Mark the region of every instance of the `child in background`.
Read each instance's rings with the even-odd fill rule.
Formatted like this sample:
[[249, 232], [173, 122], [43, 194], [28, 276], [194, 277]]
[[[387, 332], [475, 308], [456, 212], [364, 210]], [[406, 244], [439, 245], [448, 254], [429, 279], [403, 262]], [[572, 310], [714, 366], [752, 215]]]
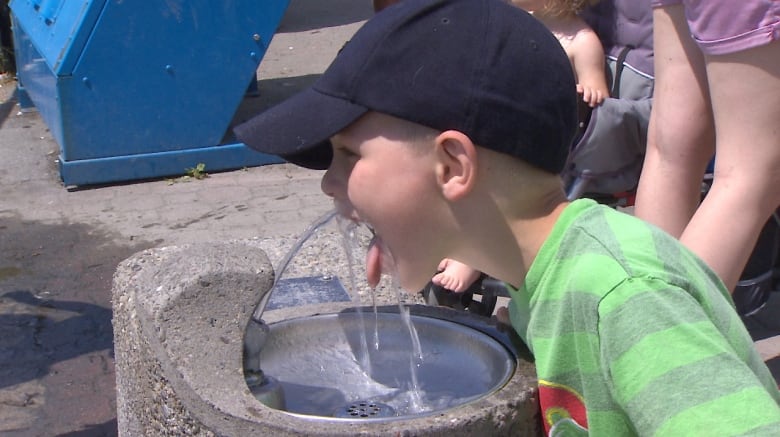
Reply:
[[323, 75], [310, 88], [236, 128], [237, 137], [252, 148], [310, 168], [327, 169], [321, 186], [343, 216], [368, 224], [376, 232], [366, 258], [367, 282], [375, 287], [383, 271], [394, 274], [406, 290], [420, 290], [443, 258], [458, 259], [506, 283], [512, 299], [509, 310], [512, 326], [534, 354], [543, 424], [550, 435], [576, 430], [577, 435], [780, 435], [780, 392], [733, 307], [728, 291], [714, 273], [674, 238], [641, 220], [586, 199], [567, 202], [560, 178], [577, 125], [577, 96], [570, 62], [557, 40], [536, 19], [500, 0], [405, 0], [377, 15], [355, 34]]
[[568, 56], [575, 73], [577, 92], [582, 95], [582, 100], [592, 108], [600, 104], [609, 94], [605, 73], [605, 57], [603, 48], [597, 35], [578, 14], [590, 2], [586, 0], [510, 0], [511, 4], [528, 12], [543, 23], [556, 37]]

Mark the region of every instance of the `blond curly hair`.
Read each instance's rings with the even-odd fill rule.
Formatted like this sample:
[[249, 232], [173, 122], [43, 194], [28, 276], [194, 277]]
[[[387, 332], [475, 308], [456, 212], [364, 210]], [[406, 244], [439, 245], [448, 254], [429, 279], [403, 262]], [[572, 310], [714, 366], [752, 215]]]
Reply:
[[578, 14], [580, 12], [585, 8], [597, 4], [601, 0], [545, 0], [545, 12], [553, 16], [558, 16], [570, 13]]

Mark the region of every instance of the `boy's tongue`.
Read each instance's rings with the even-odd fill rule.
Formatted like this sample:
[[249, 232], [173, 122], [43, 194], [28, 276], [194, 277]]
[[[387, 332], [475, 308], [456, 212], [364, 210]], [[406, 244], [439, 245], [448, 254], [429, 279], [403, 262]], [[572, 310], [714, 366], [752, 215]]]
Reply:
[[369, 287], [374, 288], [377, 286], [381, 278], [383, 259], [385, 252], [383, 245], [380, 239], [375, 236], [371, 241], [368, 248], [366, 256], [366, 268], [367, 280]]

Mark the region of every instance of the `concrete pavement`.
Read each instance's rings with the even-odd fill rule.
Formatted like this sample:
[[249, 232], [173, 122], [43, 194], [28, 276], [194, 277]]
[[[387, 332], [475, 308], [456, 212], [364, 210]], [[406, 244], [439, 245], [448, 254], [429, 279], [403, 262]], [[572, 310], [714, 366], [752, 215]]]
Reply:
[[[13, 92], [15, 83], [6, 81], [0, 88], [0, 436], [112, 436], [116, 434], [110, 291], [112, 275], [118, 262], [147, 247], [258, 237], [296, 236], [332, 205], [318, 188], [322, 172], [304, 170], [290, 165], [275, 165], [215, 174], [204, 180], [156, 180], [68, 190], [60, 183], [55, 162], [59, 150], [37, 113], [20, 113]], [[325, 69], [343, 44], [372, 12], [369, 0], [293, 0], [258, 71], [260, 96], [246, 99], [233, 121], [239, 122], [304, 87]], [[768, 310], [748, 321], [754, 332], [764, 337], [778, 332], [780, 300], [775, 295]]]
[[[37, 113], [21, 113], [14, 95], [15, 83], [5, 81], [0, 88], [0, 314], [0, 436], [111, 436], [116, 434], [111, 318], [111, 278], [118, 262], [146, 247], [258, 237], [297, 236], [315, 219], [331, 208], [331, 202], [319, 191], [321, 173], [283, 164], [212, 174], [204, 180], [185, 179], [155, 180], [67, 190], [60, 182], [56, 164], [59, 147]], [[327, 67], [343, 44], [372, 13], [369, 0], [293, 0], [258, 71], [260, 97], [246, 99], [234, 117], [234, 124], [281, 100], [310, 83]]]

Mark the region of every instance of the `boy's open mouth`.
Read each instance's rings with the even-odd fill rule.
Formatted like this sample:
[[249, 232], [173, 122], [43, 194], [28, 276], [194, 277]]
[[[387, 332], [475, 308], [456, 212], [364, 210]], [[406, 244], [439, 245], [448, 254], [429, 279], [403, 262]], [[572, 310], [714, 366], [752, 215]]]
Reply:
[[337, 202], [336, 209], [339, 213], [340, 217], [355, 224], [364, 226], [371, 232], [372, 236], [366, 254], [366, 276], [369, 287], [373, 288], [377, 287], [381, 279], [382, 273], [393, 274], [395, 271], [395, 266], [392, 255], [386, 245], [371, 224], [361, 218], [356, 211], [350, 209], [346, 212], [340, 208]]

